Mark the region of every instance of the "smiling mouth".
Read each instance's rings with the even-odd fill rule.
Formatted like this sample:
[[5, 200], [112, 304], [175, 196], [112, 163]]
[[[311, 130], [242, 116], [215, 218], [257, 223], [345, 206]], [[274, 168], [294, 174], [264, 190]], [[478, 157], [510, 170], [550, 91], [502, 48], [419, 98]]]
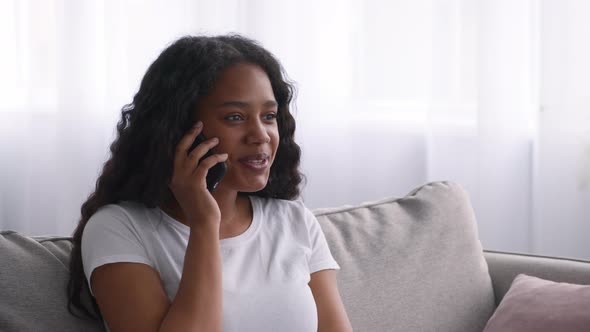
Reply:
[[239, 162], [247, 168], [251, 170], [257, 171], [261, 171], [265, 170], [268, 166], [269, 164], [269, 159], [268, 155], [264, 154], [260, 154], [262, 155], [253, 156], [245, 158], [240, 159]]
[[250, 160], [244, 161], [244, 162], [255, 165], [259, 165], [262, 164], [267, 161], [267, 159], [263, 159], [261, 160]]

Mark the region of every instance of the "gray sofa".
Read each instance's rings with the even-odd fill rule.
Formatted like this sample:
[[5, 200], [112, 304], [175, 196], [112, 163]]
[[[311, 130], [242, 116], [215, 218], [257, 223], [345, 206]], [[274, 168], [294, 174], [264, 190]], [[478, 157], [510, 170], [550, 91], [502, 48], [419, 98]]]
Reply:
[[[481, 331], [517, 274], [524, 273], [552, 280], [590, 285], [590, 262], [566, 259], [487, 251], [483, 250], [478, 238], [475, 217], [466, 192], [458, 185], [448, 182], [437, 182], [422, 186], [403, 198], [391, 198], [369, 203], [335, 208], [318, 209], [314, 211], [323, 229], [333, 254], [342, 267], [338, 274], [338, 281], [343, 300], [355, 331], [446, 331], [459, 332]], [[10, 231], [1, 231], [0, 236], [0, 331], [104, 331], [101, 322], [75, 318], [67, 312], [65, 291], [68, 275], [68, 260], [71, 244], [69, 237], [29, 237]]]

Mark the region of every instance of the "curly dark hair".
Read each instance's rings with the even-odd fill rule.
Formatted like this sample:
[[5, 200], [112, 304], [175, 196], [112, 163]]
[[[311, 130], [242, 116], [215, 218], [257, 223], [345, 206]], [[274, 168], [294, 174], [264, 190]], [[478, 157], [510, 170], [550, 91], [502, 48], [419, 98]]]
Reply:
[[[254, 41], [239, 35], [218, 36], [186, 36], [176, 41], [166, 48], [149, 67], [131, 104], [125, 105], [121, 111], [121, 118], [117, 125], [117, 137], [110, 146], [111, 155], [96, 182], [95, 190], [81, 206], [81, 218], [73, 234], [73, 244], [70, 263], [70, 278], [67, 286], [68, 310], [75, 315], [74, 308], [86, 316], [101, 318], [100, 312], [93, 298], [88, 299], [88, 283], [85, 277], [81, 255], [81, 240], [84, 229], [91, 216], [101, 207], [123, 201], [136, 201], [151, 209], [158, 206], [172, 195], [168, 186], [172, 175], [175, 147], [193, 124], [199, 98], [206, 96], [223, 70], [229, 66], [239, 63], [252, 63], [262, 68], [268, 76], [278, 105], [277, 120], [280, 140], [275, 160], [271, 167], [269, 180], [265, 188], [250, 195], [292, 200], [298, 198], [303, 177], [299, 169], [301, 150], [294, 140], [295, 122], [289, 108], [294, 95], [294, 86], [288, 80], [283, 68], [273, 55]], [[87, 308], [90, 299], [93, 308]]]

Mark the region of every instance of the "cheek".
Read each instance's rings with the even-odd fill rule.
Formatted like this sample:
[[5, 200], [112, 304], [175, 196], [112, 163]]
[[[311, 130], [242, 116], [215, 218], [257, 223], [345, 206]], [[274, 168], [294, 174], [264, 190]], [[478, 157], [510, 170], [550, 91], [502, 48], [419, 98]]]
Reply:
[[215, 136], [219, 139], [219, 143], [213, 148], [217, 153], [230, 153], [231, 155], [232, 149], [236, 149], [234, 147], [238, 146], [237, 141], [236, 143], [236, 138], [231, 135], [227, 135], [227, 134], [222, 133]]
[[275, 130], [268, 134], [271, 136], [271, 141], [272, 147], [274, 151], [272, 152], [276, 153], [276, 151], [277, 151], [280, 139], [280, 136], [278, 130], [279, 129]]
[[218, 154], [226, 153], [229, 155], [229, 159], [231, 159], [236, 153], [235, 149], [231, 149], [233, 148], [231, 147], [236, 145], [233, 145], [229, 142], [223, 142], [225, 143], [221, 143], [214, 147], [213, 146], [213, 151]]

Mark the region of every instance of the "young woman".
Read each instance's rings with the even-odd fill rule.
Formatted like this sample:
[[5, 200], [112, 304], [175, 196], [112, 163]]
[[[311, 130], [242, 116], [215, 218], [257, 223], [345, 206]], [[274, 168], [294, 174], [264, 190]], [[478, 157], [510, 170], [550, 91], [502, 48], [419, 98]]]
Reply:
[[[90, 314], [81, 301], [82, 291], [88, 286], [93, 296], [94, 307], [111, 331], [352, 331], [337, 288], [335, 272], [339, 267], [333, 258], [317, 220], [298, 198], [302, 177], [299, 171], [300, 149], [294, 141], [295, 122], [289, 110], [293, 90], [276, 59], [255, 42], [239, 35], [212, 37], [185, 37], [172, 44], [150, 66], [132, 103], [123, 108], [117, 138], [111, 146], [111, 155], [98, 179], [95, 191], [82, 206], [82, 217], [75, 232], [68, 289], [70, 310], [77, 309]], [[206, 180], [209, 169], [224, 162], [228, 171], [213, 191], [208, 190]], [[201, 132], [208, 139], [191, 149], [192, 144]], [[215, 153], [203, 159], [209, 149]]]

